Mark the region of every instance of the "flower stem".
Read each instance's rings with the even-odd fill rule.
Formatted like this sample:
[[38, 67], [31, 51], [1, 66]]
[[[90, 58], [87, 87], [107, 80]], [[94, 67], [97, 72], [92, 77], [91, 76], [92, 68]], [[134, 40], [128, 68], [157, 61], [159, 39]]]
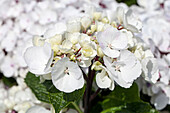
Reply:
[[83, 113], [81, 109], [79, 107], [75, 102], [72, 102], [72, 104], [78, 112], [79, 113]]
[[101, 89], [99, 87], [96, 92], [92, 95], [91, 94], [90, 101], [90, 102], [100, 93]]
[[91, 70], [91, 66], [89, 67], [88, 80], [86, 85], [86, 89], [84, 99], [84, 113], [90, 113], [91, 104], [90, 100], [92, 85], [95, 74], [95, 71], [93, 70]]

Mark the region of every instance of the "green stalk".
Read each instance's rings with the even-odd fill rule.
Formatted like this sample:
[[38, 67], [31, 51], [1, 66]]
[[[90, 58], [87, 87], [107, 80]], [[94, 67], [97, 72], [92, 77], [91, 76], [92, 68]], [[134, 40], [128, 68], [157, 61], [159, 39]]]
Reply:
[[72, 104], [78, 112], [79, 113], [83, 113], [81, 109], [79, 107], [75, 102], [72, 102]]

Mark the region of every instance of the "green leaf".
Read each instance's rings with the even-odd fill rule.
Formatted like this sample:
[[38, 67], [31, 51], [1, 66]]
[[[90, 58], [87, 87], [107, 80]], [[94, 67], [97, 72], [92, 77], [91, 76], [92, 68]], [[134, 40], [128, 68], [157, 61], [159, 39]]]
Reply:
[[17, 83], [15, 79], [11, 77], [9, 78], [8, 78], [4, 76], [2, 76], [2, 80], [4, 84], [8, 87], [12, 87], [13, 85], [17, 85]]
[[40, 83], [40, 78], [35, 76], [34, 74], [30, 73], [28, 73], [25, 79], [26, 84], [29, 86], [37, 98], [41, 101], [52, 104], [54, 108], [56, 113], [59, 113], [61, 110], [62, 109], [68, 106], [70, 103], [74, 102], [78, 102], [82, 97], [84, 93], [85, 89], [85, 87], [84, 87], [81, 89], [75, 91], [71, 93], [65, 93], [58, 90], [57, 90], [50, 80], [43, 82], [45, 83]]
[[30, 86], [30, 88], [33, 92], [37, 98], [38, 100], [48, 103], [50, 103], [49, 97], [49, 93], [44, 85], [40, 83], [40, 78], [35, 76], [35, 75], [29, 72], [26, 77], [25, 80], [26, 83], [29, 88]]
[[128, 105], [122, 106], [114, 107], [107, 109], [101, 112], [104, 113], [159, 113], [159, 112], [153, 109], [152, 108], [149, 104], [142, 102], [133, 102], [131, 103], [126, 104]]
[[101, 112], [104, 113], [159, 113], [156, 110], [152, 109], [152, 108], [148, 103], [144, 102], [140, 99], [140, 95], [138, 89], [137, 84], [134, 83], [130, 88], [126, 89], [119, 86], [116, 86], [116, 87], [113, 92], [112, 91], [109, 95], [105, 96], [103, 101], [102, 102], [102, 108], [105, 110]]
[[126, 4], [129, 6], [133, 5], [137, 5], [137, 0], [115, 0], [120, 3], [121, 2], [125, 3]]
[[104, 97], [105, 99], [102, 104], [104, 109], [108, 109], [108, 108], [117, 106], [124, 105], [129, 102], [136, 102], [141, 101], [139, 95], [138, 87], [137, 84], [134, 83], [131, 87], [127, 89], [125, 88], [119, 87], [121, 86], [116, 86], [114, 90], [108, 95], [105, 97]]
[[116, 86], [114, 90], [108, 95], [105, 97], [108, 98], [115, 99], [128, 102], [133, 102], [140, 101], [140, 99], [139, 94], [140, 96], [137, 84], [134, 83], [131, 87], [127, 89], [128, 88], [123, 88], [119, 86]]

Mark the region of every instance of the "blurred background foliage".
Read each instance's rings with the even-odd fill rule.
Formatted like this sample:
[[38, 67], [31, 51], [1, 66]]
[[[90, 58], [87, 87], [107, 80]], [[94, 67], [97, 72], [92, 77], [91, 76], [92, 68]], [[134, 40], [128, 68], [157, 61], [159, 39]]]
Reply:
[[133, 4], [137, 5], [137, 0], [115, 0], [120, 3], [122, 2], [125, 3], [129, 6], [133, 5]]

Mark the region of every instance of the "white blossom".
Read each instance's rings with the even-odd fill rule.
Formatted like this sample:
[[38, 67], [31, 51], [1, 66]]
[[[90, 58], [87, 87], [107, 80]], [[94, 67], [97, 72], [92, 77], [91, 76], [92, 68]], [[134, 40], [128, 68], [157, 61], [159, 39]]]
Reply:
[[107, 68], [110, 72], [111, 74], [109, 75], [111, 79], [116, 81], [120, 86], [127, 88], [131, 86], [134, 80], [138, 78], [141, 74], [141, 65], [139, 61], [137, 59], [132, 53], [127, 50], [124, 50], [120, 52], [120, 56], [114, 61], [112, 61], [113, 59], [108, 58], [110, 57], [105, 57], [104, 55], [104, 62]]
[[84, 81], [83, 74], [81, 70], [77, 64], [73, 62], [69, 61], [70, 60], [66, 57], [62, 58], [62, 59], [57, 61], [54, 66], [51, 73], [52, 79], [52, 81], [55, 87], [61, 91], [68, 93], [72, 92], [81, 88], [84, 86]]
[[97, 36], [97, 39], [102, 50], [104, 54], [110, 57], [115, 58], [119, 56], [120, 54], [119, 50], [121, 50], [126, 49], [128, 41], [127, 38], [125, 34], [119, 31], [115, 28], [108, 28], [103, 32], [99, 32]]
[[50, 66], [52, 62], [53, 57], [53, 53], [49, 44], [47, 43], [46, 43], [42, 46], [37, 46], [29, 47], [26, 51], [24, 55], [25, 60], [28, 66], [30, 72], [31, 72], [38, 75], [46, 74], [50, 73], [51, 70]]

